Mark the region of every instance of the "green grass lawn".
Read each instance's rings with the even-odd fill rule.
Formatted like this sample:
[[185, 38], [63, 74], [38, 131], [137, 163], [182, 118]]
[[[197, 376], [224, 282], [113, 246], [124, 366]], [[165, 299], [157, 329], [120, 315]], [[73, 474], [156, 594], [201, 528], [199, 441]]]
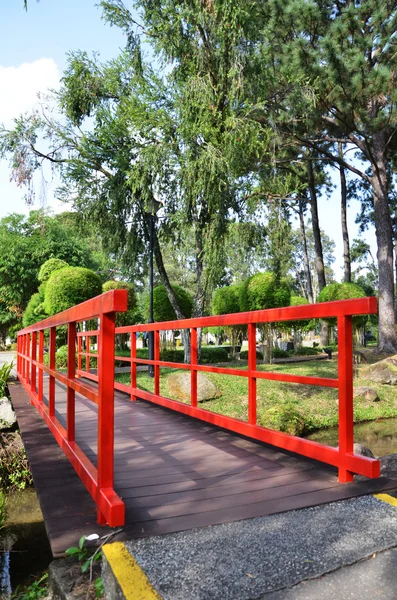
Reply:
[[[306, 434], [312, 431], [338, 425], [338, 401], [336, 389], [308, 385], [285, 383], [263, 380], [257, 380], [257, 424], [297, 435]], [[200, 403], [201, 408], [243, 420], [247, 419], [248, 404], [247, 400], [248, 380], [242, 377], [209, 373], [204, 373], [221, 391], [222, 396], [217, 399]], [[354, 421], [359, 422], [397, 416], [397, 396], [393, 386], [377, 385], [359, 376], [354, 379], [354, 386], [369, 386], [377, 390], [381, 402], [354, 401]], [[337, 360], [324, 360], [316, 362], [276, 365], [259, 365], [257, 369], [290, 374], [333, 378], [337, 377]], [[168, 390], [167, 377], [175, 369], [161, 368], [160, 394], [175, 399]], [[153, 379], [149, 378], [146, 372], [140, 372], [137, 377], [137, 387], [149, 391], [153, 391]], [[130, 374], [118, 374], [116, 380], [130, 384]], [[246, 369], [247, 365], [239, 363], [227, 363], [227, 367]]]

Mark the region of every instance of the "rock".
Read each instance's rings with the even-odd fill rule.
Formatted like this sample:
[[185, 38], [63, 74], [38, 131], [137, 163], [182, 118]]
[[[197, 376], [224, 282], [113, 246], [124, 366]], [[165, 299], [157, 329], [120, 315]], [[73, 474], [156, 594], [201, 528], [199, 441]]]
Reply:
[[354, 443], [353, 451], [355, 455], [356, 454], [361, 455], [366, 457], [375, 458], [374, 455], [371, 450], [363, 445], [358, 443]]
[[380, 397], [379, 399], [377, 392], [373, 388], [365, 386], [361, 386], [359, 387], [355, 387], [353, 391], [353, 397], [359, 399], [372, 402], [376, 402], [380, 401]]
[[397, 355], [393, 356], [378, 362], [365, 368], [362, 372], [362, 376], [375, 382], [384, 384], [395, 385], [397, 384]]
[[[190, 400], [191, 386], [191, 379], [190, 372], [176, 372], [168, 376], [167, 383], [170, 394], [182, 400]], [[197, 398], [200, 402], [221, 397], [221, 393], [213, 383], [202, 373], [197, 373]]]
[[11, 401], [6, 397], [0, 398], [0, 430], [4, 430], [12, 428], [16, 422], [16, 416], [12, 406]]
[[391, 479], [397, 479], [397, 454], [391, 454], [379, 457], [381, 472], [381, 476], [387, 477]]

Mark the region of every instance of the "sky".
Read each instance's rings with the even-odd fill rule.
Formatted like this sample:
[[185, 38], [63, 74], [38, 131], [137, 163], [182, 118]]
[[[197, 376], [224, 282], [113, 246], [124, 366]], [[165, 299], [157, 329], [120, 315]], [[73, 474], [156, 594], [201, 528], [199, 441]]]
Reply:
[[[59, 81], [66, 66], [67, 53], [73, 50], [85, 50], [90, 54], [94, 51], [98, 52], [101, 60], [108, 60], [116, 56], [124, 44], [124, 38], [117, 28], [111, 28], [101, 20], [101, 10], [96, 5], [96, 0], [28, 0], [28, 12], [23, 10], [23, 0], [0, 0], [0, 123], [4, 123], [7, 128], [12, 127], [13, 119], [24, 113], [29, 113], [37, 104], [37, 93], [59, 87]], [[339, 191], [337, 187], [329, 200], [321, 199], [319, 203], [320, 226], [336, 245], [334, 270], [337, 281], [342, 279], [342, 238], [340, 224], [340, 208]], [[10, 182], [10, 170], [6, 161], [0, 161], [0, 218], [11, 212], [27, 213], [30, 209], [25, 202], [25, 189], [18, 188], [15, 182]], [[50, 170], [45, 170], [44, 177], [37, 175], [35, 179], [35, 208], [39, 208], [42, 202], [57, 212], [67, 208], [55, 200], [53, 194], [56, 185]], [[349, 208], [348, 219], [350, 238], [357, 237], [357, 227], [354, 222], [359, 206], [359, 202], [353, 202]], [[370, 231], [365, 237], [376, 255], [374, 231]]]

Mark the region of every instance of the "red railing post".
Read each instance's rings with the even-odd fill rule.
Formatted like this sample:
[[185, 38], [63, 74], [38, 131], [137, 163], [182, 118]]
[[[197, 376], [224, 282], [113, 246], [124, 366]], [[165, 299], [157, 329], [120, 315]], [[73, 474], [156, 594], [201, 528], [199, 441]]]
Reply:
[[[112, 489], [114, 477], [114, 391], [115, 323], [115, 313], [109, 313], [100, 315], [100, 329], [98, 343], [98, 446], [97, 454], [98, 468], [98, 487], [100, 492], [105, 489]], [[106, 519], [98, 507], [97, 514], [97, 519], [100, 524], [105, 524], [107, 520], [111, 526], [112, 524], [112, 516]]]
[[37, 332], [32, 332], [31, 341], [31, 391], [36, 394], [36, 377], [37, 369], [35, 364], [33, 363], [36, 361], [37, 353]]
[[27, 383], [30, 384], [31, 382], [31, 335], [29, 332], [27, 335], [27, 370], [26, 375]]
[[[56, 327], [50, 327], [49, 353], [49, 365], [50, 369], [55, 370], [56, 364]], [[48, 408], [49, 416], [53, 417], [55, 413], [55, 380], [54, 376], [50, 375], [49, 378], [49, 389]]]
[[[78, 347], [77, 350], [78, 355], [77, 360], [77, 370], [80, 371], [82, 370], [82, 358], [81, 354], [82, 350], [82, 337], [78, 335], [77, 342]], [[80, 377], [80, 375], [77, 375], [77, 377]]]
[[248, 398], [248, 420], [249, 424], [254, 425], [256, 424], [257, 409], [256, 404], [256, 378], [251, 374], [256, 371], [256, 325], [251, 323], [248, 326]]
[[[72, 322], [68, 324], [68, 350], [67, 373], [68, 379], [74, 380], [76, 375], [76, 322]], [[67, 439], [70, 443], [75, 441], [75, 390], [68, 385], [67, 390]]]
[[197, 371], [194, 367], [194, 365], [197, 365], [197, 328], [191, 328], [190, 333], [190, 341], [191, 345], [190, 349], [191, 359], [191, 406], [197, 409]]
[[[159, 396], [160, 393], [160, 368], [158, 364], [154, 364], [154, 393]], [[154, 335], [154, 361], [160, 361], [160, 332], [155, 330]]]
[[[39, 334], [39, 342], [38, 357], [38, 361], [42, 366], [44, 359], [44, 331], [40, 329]], [[41, 403], [43, 400], [43, 370], [39, 365], [38, 372], [38, 401]]]
[[353, 418], [353, 350], [352, 325], [352, 316], [340, 316], [338, 319], [338, 369], [339, 391], [339, 451], [341, 456], [342, 462], [338, 470], [338, 478], [340, 482], [349, 482], [353, 480], [353, 474], [345, 468], [345, 455], [353, 452], [354, 441]]
[[[131, 388], [136, 389], [137, 370], [137, 366], [135, 361], [136, 357], [136, 352], [137, 342], [136, 333], [131, 331], [130, 338], [131, 361], [130, 378], [130, 382]], [[135, 393], [131, 393], [131, 401], [136, 401], [136, 397]]]

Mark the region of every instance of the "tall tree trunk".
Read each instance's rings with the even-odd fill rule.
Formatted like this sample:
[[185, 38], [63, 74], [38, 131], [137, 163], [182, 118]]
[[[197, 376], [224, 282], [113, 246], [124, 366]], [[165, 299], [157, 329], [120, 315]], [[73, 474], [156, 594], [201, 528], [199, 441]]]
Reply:
[[393, 257], [393, 234], [388, 199], [388, 183], [386, 153], [387, 134], [384, 130], [373, 134], [373, 175], [371, 179], [373, 194], [375, 228], [377, 243], [377, 253], [379, 273], [379, 328], [378, 351], [397, 353], [397, 340], [394, 311], [394, 280]]
[[[307, 164], [308, 180], [308, 184], [310, 196], [310, 202], [315, 252], [315, 258], [316, 268], [319, 290], [320, 292], [326, 285], [325, 271], [322, 245], [318, 214], [317, 197], [312, 162], [309, 160]], [[321, 321], [320, 342], [322, 346], [328, 346], [329, 329], [328, 325], [325, 321]]]
[[[350, 251], [349, 236], [347, 224], [347, 191], [346, 176], [344, 167], [340, 166], [339, 168], [340, 172], [341, 200], [341, 223], [343, 243], [344, 276], [344, 283], [351, 283], [351, 270]], [[343, 159], [343, 151], [342, 144], [338, 143], [339, 156]]]
[[299, 213], [300, 229], [302, 241], [303, 249], [304, 263], [306, 279], [306, 290], [308, 299], [311, 304], [315, 303], [314, 302], [314, 298], [312, 282], [310, 267], [310, 263], [308, 254], [306, 234], [304, 218], [304, 201], [301, 199], [299, 199]]
[[[185, 316], [182, 311], [168, 277], [164, 264], [159, 242], [156, 228], [154, 228], [153, 236], [154, 248], [154, 254], [158, 271], [163, 284], [166, 290], [168, 298], [175, 313], [178, 319], [185, 319]], [[186, 329], [181, 329], [181, 336], [184, 349], [184, 362], [190, 362], [190, 332]]]

